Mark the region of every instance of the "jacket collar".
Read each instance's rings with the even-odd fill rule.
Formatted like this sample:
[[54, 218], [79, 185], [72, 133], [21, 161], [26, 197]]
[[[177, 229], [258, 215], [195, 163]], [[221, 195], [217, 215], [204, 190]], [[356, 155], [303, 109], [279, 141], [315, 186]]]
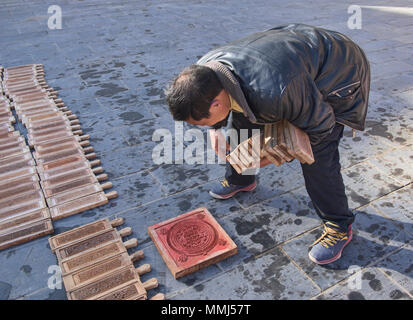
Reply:
[[247, 102], [244, 94], [242, 90], [238, 81], [229, 69], [223, 64], [217, 61], [209, 61], [204, 64], [204, 66], [211, 68], [216, 74], [221, 83], [224, 88], [233, 98], [239, 105], [242, 109], [244, 116], [254, 123], [256, 122], [256, 118], [249, 106]]

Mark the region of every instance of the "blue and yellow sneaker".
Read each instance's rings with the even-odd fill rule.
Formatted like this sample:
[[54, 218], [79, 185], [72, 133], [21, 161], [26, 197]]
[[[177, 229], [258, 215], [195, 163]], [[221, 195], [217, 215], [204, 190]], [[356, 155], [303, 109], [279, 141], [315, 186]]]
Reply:
[[321, 237], [314, 242], [310, 247], [311, 249], [309, 255], [310, 260], [317, 264], [327, 264], [335, 261], [339, 259], [345, 246], [351, 241], [352, 237], [352, 229], [351, 225], [348, 227], [347, 232], [341, 231], [338, 225], [329, 221], [324, 224], [324, 231]]
[[237, 193], [243, 191], [251, 191], [255, 189], [257, 185], [256, 179], [253, 183], [252, 183], [248, 185], [238, 185], [230, 184], [227, 179], [223, 179], [225, 180], [220, 181], [209, 193], [211, 196], [217, 199], [226, 199], [230, 198], [236, 194]]

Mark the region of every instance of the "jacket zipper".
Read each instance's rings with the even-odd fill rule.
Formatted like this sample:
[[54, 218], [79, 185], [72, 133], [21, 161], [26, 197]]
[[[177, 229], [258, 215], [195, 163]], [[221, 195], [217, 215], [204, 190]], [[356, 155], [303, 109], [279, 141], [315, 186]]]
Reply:
[[352, 83], [341, 88], [335, 90], [329, 93], [328, 96], [335, 95], [341, 98], [342, 96], [339, 95], [338, 92], [345, 89], [350, 87], [361, 83], [362, 82], [358, 81], [353, 83]]

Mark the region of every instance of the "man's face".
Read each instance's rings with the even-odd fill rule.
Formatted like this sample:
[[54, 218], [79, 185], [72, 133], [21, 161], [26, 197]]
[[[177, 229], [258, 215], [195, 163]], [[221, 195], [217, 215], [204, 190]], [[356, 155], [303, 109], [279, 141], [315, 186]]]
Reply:
[[228, 115], [230, 111], [230, 100], [227, 92], [223, 89], [215, 98], [211, 104], [209, 111], [211, 115], [207, 118], [204, 118], [200, 120], [195, 120], [191, 117], [186, 121], [190, 124], [200, 126], [212, 126], [221, 121], [225, 119]]

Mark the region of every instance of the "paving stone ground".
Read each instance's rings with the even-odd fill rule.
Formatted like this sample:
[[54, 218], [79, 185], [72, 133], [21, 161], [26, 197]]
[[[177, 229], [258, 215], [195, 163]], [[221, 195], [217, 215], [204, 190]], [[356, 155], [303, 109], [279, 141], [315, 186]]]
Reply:
[[[168, 299], [413, 299], [413, 293], [413, 37], [413, 11], [410, 0], [361, 0], [362, 29], [349, 29], [347, 22], [350, 16], [348, 9], [353, 1], [308, 0], [274, 1], [264, 0], [246, 1], [186, 0], [151, 1], [113, 0], [79, 0], [29, 1], [3, 0], [0, 6], [0, 64], [6, 67], [32, 63], [44, 64], [48, 84], [57, 90], [65, 103], [78, 117], [120, 197], [103, 206], [53, 223], [57, 233], [106, 217], [123, 217], [139, 244], [134, 250], [143, 249], [146, 261], [152, 265], [152, 271], [142, 278], [158, 277], [160, 285], [152, 294], [163, 291]], [[279, 168], [269, 166], [261, 170], [257, 191], [222, 202], [209, 197], [208, 190], [224, 173], [223, 165], [191, 164], [158, 165], [152, 161], [152, 151], [159, 142], [152, 141], [152, 133], [161, 127], [174, 132], [174, 124], [165, 104], [163, 90], [172, 77], [210, 49], [254, 32], [290, 22], [304, 23], [336, 30], [348, 35], [364, 49], [371, 63], [372, 79], [367, 128], [355, 137], [346, 129], [340, 148], [343, 173], [350, 205], [356, 214], [354, 239], [344, 251], [341, 260], [326, 266], [315, 265], [307, 257], [308, 246], [320, 235], [322, 228], [305, 190], [299, 164], [295, 162]], [[237, 255], [179, 280], [174, 280], [148, 235], [146, 227], [200, 206], [207, 207], [240, 248]], [[0, 252], [0, 299], [66, 299], [64, 288], [48, 289], [57, 262], [48, 245], [47, 236]], [[62, 29], [48, 29], [48, 7], [57, 4], [62, 10]], [[185, 148], [192, 143], [183, 141]]]

